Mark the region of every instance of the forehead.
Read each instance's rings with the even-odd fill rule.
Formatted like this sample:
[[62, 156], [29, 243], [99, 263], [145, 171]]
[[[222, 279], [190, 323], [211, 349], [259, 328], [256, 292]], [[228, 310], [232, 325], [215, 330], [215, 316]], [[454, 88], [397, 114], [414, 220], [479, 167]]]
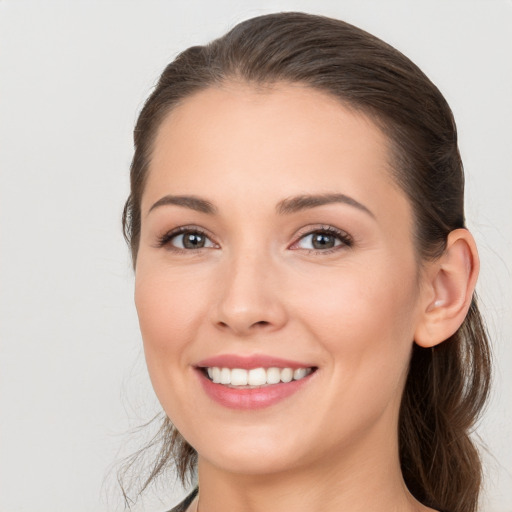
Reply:
[[230, 83], [204, 90], [186, 99], [165, 118], [158, 130], [154, 145], [149, 174], [143, 200], [143, 210], [166, 193], [208, 195], [231, 192], [234, 197], [245, 197], [246, 205], [253, 201], [260, 206], [262, 198], [274, 204], [284, 196], [293, 194], [338, 192], [350, 194], [356, 198], [367, 201], [382, 195], [403, 195], [391, 178], [389, 141], [379, 128], [366, 116], [348, 107], [329, 94], [297, 84], [279, 84], [259, 89], [246, 84]]

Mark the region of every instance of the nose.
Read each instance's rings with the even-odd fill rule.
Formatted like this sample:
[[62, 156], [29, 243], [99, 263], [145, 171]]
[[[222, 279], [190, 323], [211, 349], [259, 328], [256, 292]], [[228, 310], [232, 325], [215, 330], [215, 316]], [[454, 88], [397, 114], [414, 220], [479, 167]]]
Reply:
[[272, 264], [270, 257], [242, 254], [237, 257], [225, 262], [224, 271], [219, 274], [219, 284], [213, 320], [218, 329], [240, 336], [247, 336], [260, 332], [269, 333], [280, 329], [287, 323], [287, 312], [282, 299], [283, 290], [280, 284], [279, 274]]

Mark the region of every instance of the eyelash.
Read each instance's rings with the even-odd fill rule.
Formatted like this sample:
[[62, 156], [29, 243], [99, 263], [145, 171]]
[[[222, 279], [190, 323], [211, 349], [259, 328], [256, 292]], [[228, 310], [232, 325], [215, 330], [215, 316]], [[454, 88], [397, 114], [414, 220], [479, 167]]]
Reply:
[[159, 237], [157, 243], [157, 247], [161, 248], [167, 246], [169, 250], [177, 252], [189, 252], [195, 252], [203, 248], [195, 249], [183, 249], [176, 247], [172, 246], [170, 243], [172, 239], [182, 234], [189, 233], [198, 234], [203, 236], [211, 240], [211, 236], [204, 230], [200, 228], [191, 226], [183, 226], [172, 230], [166, 233]]
[[301, 240], [310, 235], [315, 234], [324, 234], [334, 236], [342, 243], [329, 249], [301, 249], [308, 254], [320, 254], [324, 255], [333, 253], [353, 246], [353, 238], [347, 233], [332, 226], [327, 225], [323, 225], [313, 229], [309, 228], [304, 233], [299, 233], [297, 240], [291, 245], [293, 246], [297, 245]]
[[[353, 239], [348, 233], [328, 225], [324, 225], [317, 228], [311, 229], [299, 234], [297, 239], [292, 245], [292, 247], [298, 244], [301, 240], [310, 235], [315, 234], [325, 234], [335, 236], [342, 243], [329, 249], [301, 249], [309, 254], [321, 254], [323, 255], [330, 254], [344, 248], [349, 248], [353, 246]], [[207, 232], [201, 228], [189, 226], [183, 226], [172, 230], [159, 237], [156, 246], [159, 248], [166, 247], [173, 252], [182, 253], [194, 253], [204, 248], [190, 249], [182, 249], [171, 244], [172, 239], [182, 234], [189, 233], [198, 234], [207, 238], [215, 244]]]

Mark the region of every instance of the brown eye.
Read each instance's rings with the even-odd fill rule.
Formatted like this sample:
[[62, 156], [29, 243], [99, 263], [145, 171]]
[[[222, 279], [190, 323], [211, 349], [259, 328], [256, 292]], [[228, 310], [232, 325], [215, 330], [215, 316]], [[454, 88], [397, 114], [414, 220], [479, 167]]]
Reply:
[[192, 249], [200, 248], [204, 247], [206, 239], [204, 235], [196, 233], [189, 233], [182, 235], [182, 243], [185, 248]]

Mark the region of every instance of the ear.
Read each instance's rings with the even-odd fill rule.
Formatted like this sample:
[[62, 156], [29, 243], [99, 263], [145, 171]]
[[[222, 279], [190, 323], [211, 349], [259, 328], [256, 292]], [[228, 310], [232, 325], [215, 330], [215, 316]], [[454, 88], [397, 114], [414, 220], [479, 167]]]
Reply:
[[419, 345], [426, 348], [432, 347], [444, 341], [454, 334], [463, 322], [466, 316], [470, 306], [479, 270], [479, 260], [475, 242], [468, 230], [464, 229], [456, 229], [449, 234], [446, 248], [442, 256], [433, 262], [428, 264], [424, 285], [421, 316], [415, 331], [415, 342]]

